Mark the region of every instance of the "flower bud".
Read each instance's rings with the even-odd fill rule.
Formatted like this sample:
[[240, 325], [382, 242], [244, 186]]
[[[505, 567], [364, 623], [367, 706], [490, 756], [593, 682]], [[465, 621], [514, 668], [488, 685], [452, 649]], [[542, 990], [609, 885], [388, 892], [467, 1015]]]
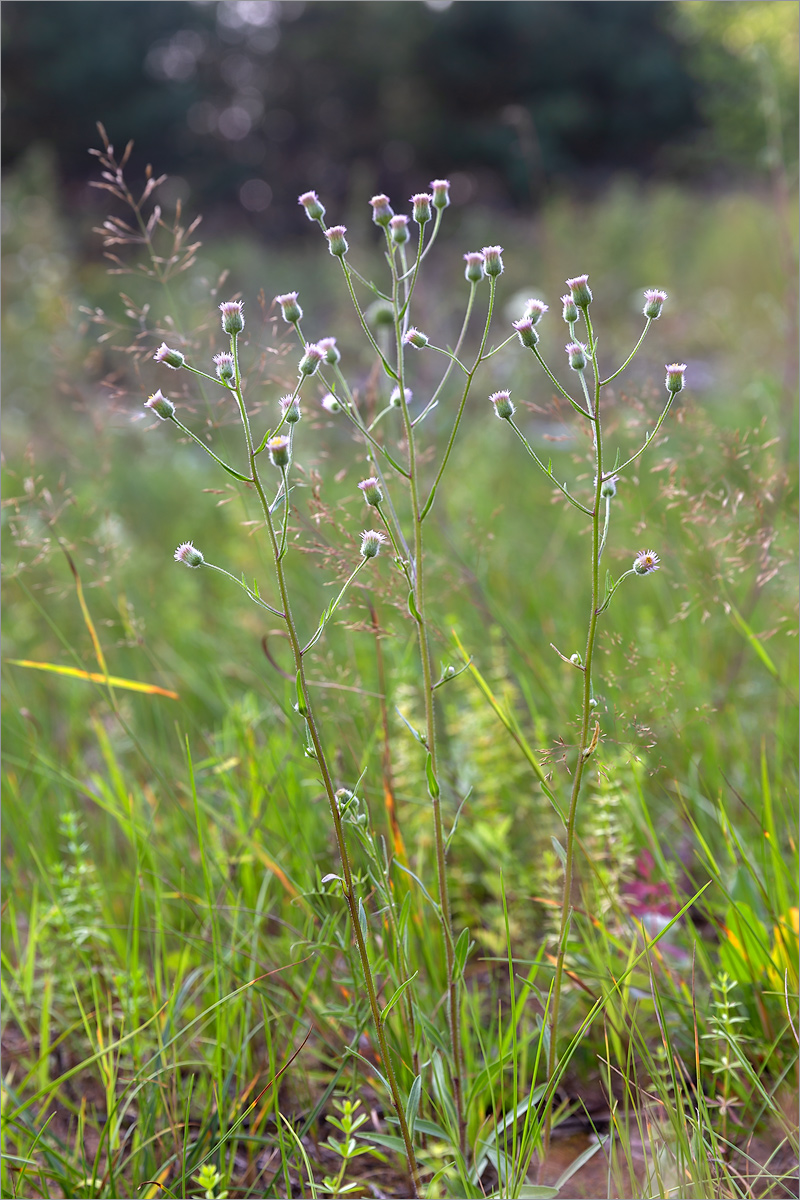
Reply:
[[301, 415], [299, 399], [292, 394], [284, 395], [280, 400], [280, 404], [282, 419], [291, 424], [297, 423], [301, 419]]
[[581, 343], [575, 342], [567, 345], [565, 349], [568, 356], [569, 366], [573, 369], [579, 371], [585, 369], [587, 362], [587, 351], [585, 346]]
[[611, 498], [615, 496], [617, 492], [617, 485], [619, 478], [617, 475], [613, 475], [601, 482], [600, 492], [601, 498]]
[[178, 369], [185, 365], [185, 356], [179, 351], [169, 347], [163, 342], [156, 352], [153, 357], [155, 361], [164, 363], [169, 367], [173, 369]]
[[[393, 407], [401, 407], [401, 396], [399, 386], [395, 386], [390, 396], [390, 405]], [[411, 403], [413, 393], [410, 388], [404, 388], [405, 401], [407, 405]]]
[[175, 561], [181, 562], [192, 568], [197, 568], [204, 564], [204, 555], [190, 542], [179, 545], [175, 552], [174, 557]]
[[239, 301], [222, 302], [219, 306], [222, 316], [222, 330], [233, 337], [243, 330], [245, 322], [243, 316], [243, 302]]
[[568, 294], [561, 297], [563, 308], [562, 314], [564, 321], [571, 325], [578, 321], [579, 314], [578, 309], [571, 295], [572, 294]]
[[441, 179], [432, 180], [429, 185], [432, 193], [432, 198], [433, 206], [438, 209], [443, 209], [450, 205], [450, 198], [449, 194], [450, 188], [450, 181]]
[[535, 323], [530, 316], [526, 316], [512, 323], [513, 327], [516, 331], [523, 346], [531, 349], [535, 348], [539, 340], [539, 336], [533, 327]]
[[322, 407], [328, 412], [332, 414], [340, 413], [342, 405], [333, 393], [327, 393], [320, 402]]
[[303, 316], [303, 312], [297, 300], [298, 292], [291, 292], [286, 294], [275, 297], [276, 302], [280, 305], [283, 319], [288, 323], [293, 325], [300, 321]]
[[389, 223], [390, 236], [392, 243], [399, 246], [405, 244], [409, 239], [408, 224], [409, 220], [408, 216], [400, 214], [392, 217]]
[[537, 325], [545, 313], [549, 310], [549, 305], [538, 299], [529, 299], [526, 303], [523, 317], [530, 318], [533, 325]]
[[365, 316], [368, 324], [377, 327], [386, 327], [394, 325], [394, 310], [392, 304], [387, 301], [379, 299], [372, 303], [366, 311]]
[[277, 436], [270, 439], [267, 443], [267, 447], [269, 454], [269, 458], [273, 465], [279, 468], [284, 468], [289, 465], [290, 457], [290, 439], [285, 436]]
[[431, 220], [432, 214], [431, 207], [432, 197], [428, 194], [422, 193], [412, 195], [410, 202], [413, 206], [412, 213], [413, 220], [419, 225], [423, 225]]
[[482, 247], [482, 252], [484, 259], [484, 268], [487, 275], [491, 277], [497, 277], [503, 272], [504, 268], [503, 262], [501, 257], [503, 248], [500, 246]]
[[175, 405], [158, 389], [154, 394], [149, 397], [144, 406], [152, 410], [160, 419], [165, 420], [169, 419], [174, 415], [175, 409]]
[[577, 667], [581, 667], [583, 664], [582, 656], [578, 652], [574, 652], [570, 657], [570, 662]]
[[316, 191], [309, 191], [298, 197], [298, 203], [304, 207], [306, 214], [311, 221], [316, 221], [321, 220], [325, 213], [325, 209], [319, 200]]
[[329, 250], [332, 255], [338, 257], [344, 257], [348, 250], [348, 244], [345, 237], [346, 231], [346, 227], [342, 225], [338, 225], [329, 228], [325, 231], [325, 235], [329, 242]]
[[373, 222], [377, 225], [385, 228], [395, 214], [390, 204], [389, 197], [384, 194], [379, 194], [372, 197], [369, 202], [373, 209]]
[[330, 365], [335, 365], [339, 363], [341, 359], [341, 354], [337, 347], [335, 337], [327, 337], [319, 340], [317, 345], [323, 352], [325, 362]]
[[508, 390], [503, 390], [492, 394], [489, 398], [495, 410], [495, 414], [498, 418], [508, 420], [512, 417], [515, 411], [515, 407], [510, 398], [510, 394]]
[[361, 553], [363, 558], [371, 558], [377, 556], [382, 545], [386, 543], [388, 539], [382, 532], [374, 530], [370, 530], [362, 532]]
[[588, 284], [588, 275], [582, 275], [565, 281], [570, 289], [571, 295], [575, 305], [579, 308], [587, 308], [592, 301], [592, 294]]
[[213, 361], [215, 365], [217, 375], [224, 383], [229, 383], [234, 379], [235, 373], [235, 364], [233, 356], [227, 352], [221, 352], [213, 356]]
[[307, 343], [304, 354], [299, 364], [298, 370], [301, 375], [310, 376], [315, 373], [324, 356], [322, 349], [316, 343]]
[[677, 393], [683, 389], [685, 385], [685, 380], [686, 364], [675, 364], [667, 365], [666, 386], [667, 390], [673, 394]]
[[419, 348], [423, 348], [429, 344], [429, 339], [427, 335], [413, 327], [408, 329], [403, 338], [404, 343]]
[[476, 283], [483, 279], [485, 273], [484, 268], [484, 255], [480, 252], [468, 252], [463, 256], [466, 263], [465, 274], [466, 279], [472, 283]]
[[360, 482], [357, 487], [362, 491], [365, 500], [369, 505], [376, 506], [380, 504], [384, 498], [380, 483], [377, 477], [371, 477]]
[[645, 304], [643, 310], [643, 315], [650, 319], [659, 319], [664, 303], [667, 298], [667, 294], [664, 290], [649, 289], [644, 292], [645, 298]]
[[659, 569], [660, 562], [658, 554], [652, 550], [641, 551], [637, 554], [632, 566], [633, 571], [640, 575], [645, 575], [653, 572]]

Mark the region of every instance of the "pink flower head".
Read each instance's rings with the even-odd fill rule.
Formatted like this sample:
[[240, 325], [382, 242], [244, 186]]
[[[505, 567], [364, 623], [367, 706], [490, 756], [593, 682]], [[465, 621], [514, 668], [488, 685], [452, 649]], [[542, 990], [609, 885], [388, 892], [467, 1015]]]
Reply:
[[298, 197], [298, 203], [303, 206], [309, 219], [313, 221], [321, 220], [325, 213], [325, 208], [321, 203], [315, 191], [310, 191], [303, 194]]
[[643, 314], [650, 319], [657, 319], [661, 314], [663, 305], [667, 298], [667, 294], [664, 290], [649, 289], [644, 291], [645, 299], [645, 304], [643, 310]]
[[268, 440], [267, 445], [270, 460], [275, 467], [284, 468], [288, 466], [290, 459], [290, 438], [279, 435]]
[[489, 246], [481, 248], [484, 260], [484, 268], [487, 275], [495, 277], [500, 275], [504, 271], [504, 266], [502, 258], [503, 247], [499, 246]]
[[423, 348], [429, 344], [429, 338], [421, 331], [411, 326], [403, 336], [403, 343], [419, 348]]
[[429, 185], [432, 193], [433, 203], [434, 207], [438, 209], [443, 209], [450, 205], [450, 181], [446, 179], [437, 179], [431, 181]]
[[403, 214], [399, 214], [392, 217], [389, 222], [389, 228], [391, 241], [396, 245], [401, 245], [408, 241], [410, 236], [408, 229], [409, 217]]
[[331, 365], [336, 365], [341, 359], [341, 354], [337, 347], [336, 341], [336, 337], [326, 337], [319, 340], [317, 344], [319, 348], [323, 353], [325, 362]]
[[345, 235], [347, 231], [345, 226], [341, 225], [336, 225], [325, 230], [325, 235], [329, 242], [329, 249], [331, 254], [336, 257], [344, 257], [348, 250], [348, 245]]
[[388, 196], [384, 194], [377, 194], [371, 198], [369, 202], [373, 210], [373, 222], [378, 225], [383, 227], [387, 226], [394, 215], [394, 211], [391, 206], [390, 201]]
[[496, 416], [501, 419], [509, 420], [513, 415], [515, 411], [515, 407], [510, 398], [510, 392], [507, 390], [502, 390], [492, 394], [489, 398], [494, 407]]
[[367, 530], [362, 533], [361, 554], [363, 558], [371, 558], [377, 556], [382, 545], [387, 544], [388, 538], [382, 532], [375, 530]]
[[160, 419], [165, 420], [169, 419], [174, 415], [175, 409], [175, 405], [158, 389], [154, 394], [149, 397], [144, 406], [154, 412]]
[[308, 343], [305, 347], [304, 354], [299, 365], [299, 372], [303, 375], [309, 376], [314, 374], [324, 357], [324, 352], [318, 344], [312, 343]]
[[300, 404], [299, 399], [293, 394], [288, 394], [280, 398], [280, 406], [282, 418], [289, 424], [293, 424], [299, 421], [301, 417]]
[[482, 252], [476, 251], [466, 253], [463, 257], [466, 264], [465, 272], [465, 276], [468, 281], [472, 283], [477, 283], [485, 276], [484, 263], [484, 256]]
[[578, 308], [586, 308], [591, 302], [593, 297], [590, 289], [588, 286], [588, 275], [584, 274], [565, 281], [569, 287], [573, 301]]
[[189, 541], [178, 546], [174, 554], [175, 561], [183, 563], [192, 568], [197, 568], [204, 564], [204, 557], [200, 551]]
[[649, 574], [659, 569], [660, 561], [658, 554], [652, 550], [643, 550], [638, 553], [634, 560], [632, 568], [634, 572], [640, 575], [644, 575]]
[[169, 347], [163, 341], [161, 345], [153, 356], [154, 360], [160, 363], [164, 363], [169, 367], [173, 369], [178, 369], [185, 365], [185, 356], [179, 351]]
[[538, 324], [541, 319], [549, 309], [548, 305], [539, 299], [529, 299], [526, 303], [524, 313], [525, 317], [529, 317], [534, 325]]
[[303, 315], [302, 309], [298, 303], [298, 294], [296, 291], [280, 295], [275, 297], [276, 302], [280, 305], [283, 319], [290, 324], [295, 324], [301, 320]]
[[412, 195], [410, 201], [413, 207], [412, 212], [413, 220], [418, 224], [423, 225], [431, 219], [432, 214], [431, 210], [432, 196], [426, 193], [420, 193]]
[[227, 352], [219, 352], [213, 356], [213, 361], [215, 365], [217, 376], [224, 382], [229, 383], [233, 378], [235, 374], [235, 364], [233, 356]]
[[578, 321], [579, 311], [571, 294], [567, 294], [561, 297], [563, 308], [562, 314], [564, 321], [571, 325]]
[[682, 390], [685, 385], [685, 380], [686, 364], [680, 364], [674, 363], [666, 366], [666, 387], [668, 391], [674, 394]]
[[567, 345], [565, 349], [568, 356], [569, 366], [573, 369], [579, 371], [585, 369], [587, 362], [587, 347], [578, 341]]
[[375, 506], [379, 505], [384, 498], [378, 477], [369, 477], [358, 484], [359, 488], [362, 492], [366, 501], [370, 505]]
[[234, 336], [243, 330], [245, 324], [243, 314], [243, 301], [228, 301], [220, 304], [219, 308], [222, 315], [222, 330], [232, 336]]
[[512, 323], [512, 325], [519, 337], [521, 344], [526, 347], [533, 349], [537, 344], [539, 340], [539, 336], [534, 327], [535, 323], [531, 316], [524, 316], [524, 317]]

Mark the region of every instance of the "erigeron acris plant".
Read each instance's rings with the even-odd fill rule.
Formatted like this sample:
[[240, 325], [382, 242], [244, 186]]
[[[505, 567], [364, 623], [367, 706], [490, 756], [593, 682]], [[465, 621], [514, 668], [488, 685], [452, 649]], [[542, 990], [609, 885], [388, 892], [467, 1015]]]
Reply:
[[[440, 346], [410, 321], [422, 266], [435, 241], [451, 197], [447, 180], [434, 180], [429, 192], [413, 195], [411, 216], [395, 214], [387, 195], [371, 199], [373, 220], [383, 236], [388, 283], [381, 289], [352, 266], [345, 226], [325, 224], [325, 208], [314, 191], [298, 198], [308, 218], [320, 226], [332, 257], [339, 263], [349, 297], [390, 392], [386, 406], [368, 423], [344, 369], [335, 337], [307, 340], [297, 291], [275, 297], [284, 320], [296, 333], [301, 353], [294, 390], [280, 399], [274, 427], [254, 438], [242, 385], [238, 343], [245, 324], [242, 301], [221, 303], [222, 326], [230, 345], [214, 356], [214, 376], [189, 363], [181, 352], [163, 344], [154, 357], [168, 367], [192, 371], [228, 390], [238, 405], [248, 466], [241, 472], [221, 459], [177, 417], [174, 404], [159, 389], [146, 404], [163, 421], [173, 421], [230, 475], [255, 490], [272, 552], [278, 590], [272, 604], [253, 586], [211, 562], [189, 541], [178, 547], [174, 558], [192, 568], [206, 566], [231, 578], [256, 605], [283, 621], [295, 661], [296, 711], [305, 723], [308, 756], [317, 763], [329, 805], [339, 853], [340, 872], [324, 877], [341, 883], [379, 1049], [382, 1074], [394, 1108], [416, 1195], [423, 1188], [414, 1147], [414, 1129], [421, 1101], [424, 1067], [414, 1046], [413, 1081], [405, 1098], [401, 1093], [386, 1028], [368, 942], [368, 921], [362, 897], [357, 894], [345, 832], [357, 807], [353, 792], [338, 787], [306, 679], [305, 656], [317, 643], [357, 575], [387, 546], [408, 594], [408, 611], [417, 628], [420, 679], [425, 711], [424, 728], [415, 730], [432, 814], [436, 867], [435, 908], [441, 925], [450, 1045], [449, 1073], [453, 1113], [453, 1147], [462, 1173], [467, 1172], [466, 1093], [461, 1037], [464, 966], [469, 953], [469, 930], [453, 930], [448, 894], [447, 853], [451, 835], [445, 835], [437, 731], [437, 691], [471, 664], [447, 665], [435, 673], [426, 590], [424, 524], [432, 511], [480, 366], [515, 340], [533, 354], [553, 387], [590, 426], [595, 486], [585, 501], [555, 477], [516, 423], [510, 390], [495, 391], [488, 400], [496, 416], [509, 424], [537, 466], [591, 525], [590, 598], [585, 652], [559, 656], [581, 674], [580, 732], [566, 804], [540, 772], [540, 781], [564, 825], [563, 879], [557, 953], [548, 1014], [549, 1045], [545, 1089], [531, 1144], [548, 1154], [555, 1089], [567, 1060], [559, 1061], [559, 1017], [570, 921], [578, 807], [584, 770], [601, 737], [592, 677], [598, 623], [624, 579], [657, 571], [660, 557], [654, 550], [641, 550], [621, 577], [601, 579], [601, 560], [609, 537], [612, 506], [621, 474], [650, 446], [685, 378], [684, 364], [667, 366], [667, 403], [643, 445], [623, 461], [608, 463], [602, 424], [601, 392], [631, 363], [653, 321], [659, 318], [667, 295], [658, 289], [645, 292], [644, 331], [623, 365], [603, 379], [589, 309], [592, 299], [586, 274], [569, 279], [561, 313], [569, 331], [566, 362], [581, 386], [578, 398], [560, 383], [540, 354], [538, 326], [549, 310], [543, 300], [531, 299], [511, 332], [496, 348], [488, 344], [499, 279], [505, 269], [500, 245], [464, 254], [467, 289], [463, 321], [453, 349]], [[370, 471], [357, 487], [380, 527], [365, 530], [354, 569], [308, 639], [302, 637], [292, 613], [287, 571], [290, 476], [305, 397], [300, 392], [310, 380], [323, 384], [322, 408], [349, 421], [366, 448]], [[421, 441], [425, 419], [443, 402], [452, 375], [462, 381], [444, 445], [430, 473], [422, 467]], [[413, 416], [408, 354], [441, 354], [446, 360], [441, 379]], [[379, 340], [368, 319], [366, 300], [382, 305], [383, 329], [391, 338]], [[476, 349], [466, 356], [468, 331], [478, 306], [483, 319]], [[396, 992], [414, 1020], [413, 974]], [[403, 521], [391, 493], [406, 488], [411, 516]], [[400, 413], [401, 435], [390, 443], [385, 420], [392, 411]], [[266, 453], [272, 482], [263, 481], [259, 459]], [[531, 1156], [515, 1170], [519, 1183], [525, 1178]], [[381, 897], [391, 907], [389, 887]]]

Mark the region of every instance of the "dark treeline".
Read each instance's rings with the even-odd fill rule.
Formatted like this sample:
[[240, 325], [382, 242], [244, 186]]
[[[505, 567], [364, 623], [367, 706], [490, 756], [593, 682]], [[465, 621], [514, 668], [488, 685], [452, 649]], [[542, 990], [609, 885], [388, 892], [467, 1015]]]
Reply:
[[[34, 143], [52, 144], [59, 174], [66, 183], [86, 180], [86, 146], [97, 144], [95, 121], [102, 120], [119, 149], [131, 137], [156, 167], [185, 178], [195, 203], [207, 208], [239, 198], [242, 212], [285, 214], [299, 191], [312, 187], [341, 202], [354, 185], [404, 196], [441, 172], [461, 177], [461, 187], [488, 202], [527, 206], [555, 181], [589, 179], [623, 168], [645, 176], [689, 176], [754, 164], [763, 134], [750, 70], [715, 46], [716, 58], [698, 74], [698, 43], [682, 31], [679, 5], [667, 2], [487, 2], [395, 0], [376, 2], [237, 0], [93, 3], [76, 0], [38, 3], [8, 0], [3, 4], [4, 164], [8, 168]], [[728, 89], [749, 89], [750, 125], [738, 123], [739, 146], [708, 134], [708, 92], [723, 80]]]

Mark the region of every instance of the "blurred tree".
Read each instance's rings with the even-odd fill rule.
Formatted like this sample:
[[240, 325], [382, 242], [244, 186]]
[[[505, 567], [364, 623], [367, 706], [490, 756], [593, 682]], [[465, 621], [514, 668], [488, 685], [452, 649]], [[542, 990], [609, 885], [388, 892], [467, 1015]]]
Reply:
[[[530, 203], [551, 180], [568, 176], [587, 180], [623, 167], [644, 174], [687, 166], [690, 160], [667, 152], [678, 145], [701, 145], [702, 107], [714, 124], [714, 142], [740, 164], [751, 161], [764, 140], [754, 124], [730, 120], [727, 112], [755, 106], [752, 77], [723, 79], [725, 64], [740, 51], [727, 45], [724, 18], [701, 10], [796, 9], [796, 3], [706, 5], [697, 3], [467, 0], [367, 0], [363, 4], [340, 0], [171, 0], [101, 4], [80, 0], [6, 0], [2, 7], [5, 110], [3, 153], [6, 166], [37, 140], [54, 143], [64, 178], [86, 179], [86, 146], [95, 142], [94, 122], [101, 118], [118, 146], [132, 136], [141, 152], [195, 189], [194, 206], [228, 205], [258, 215], [275, 202], [269, 226], [276, 236], [298, 227], [293, 203], [299, 191], [316, 188], [341, 207], [351, 191], [384, 189], [403, 199], [433, 175], [455, 174], [461, 191], [492, 202]], [[747, 42], [746, 22], [738, 22], [736, 37]], [[724, 81], [724, 104], [714, 99]]]

